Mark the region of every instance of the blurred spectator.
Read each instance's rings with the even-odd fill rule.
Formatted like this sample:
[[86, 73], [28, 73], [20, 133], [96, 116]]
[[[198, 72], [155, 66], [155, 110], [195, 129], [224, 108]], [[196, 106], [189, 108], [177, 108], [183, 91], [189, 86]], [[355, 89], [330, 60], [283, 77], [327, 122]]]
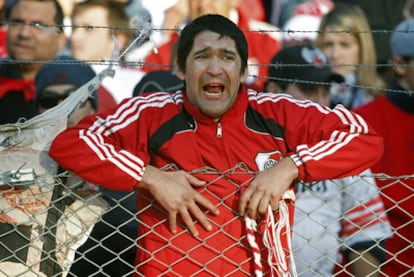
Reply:
[[147, 9], [143, 6], [142, 0], [127, 0], [123, 1], [118, 1], [124, 4], [124, 9], [129, 18], [131, 19], [135, 17], [144, 17], [146, 21], [151, 21], [151, 15]]
[[[71, 28], [65, 26], [70, 26], [72, 25], [71, 18], [73, 10], [73, 8], [76, 4], [76, 3], [82, 1], [80, 0], [58, 0], [62, 8], [64, 16], [63, 21], [65, 28], [63, 29], [67, 38], [69, 38], [71, 33]], [[69, 39], [68, 42], [69, 44]]]
[[[281, 49], [281, 39], [280, 30], [274, 26], [262, 21], [253, 20], [246, 16], [239, 7], [240, 0], [214, 0], [208, 1], [188, 0], [188, 18], [181, 18], [181, 22], [188, 22], [201, 15], [213, 13], [222, 15], [230, 19], [238, 25], [240, 29], [244, 30], [249, 46], [249, 72], [249, 76], [245, 82], [248, 87], [258, 90], [261, 90], [267, 74], [266, 66], [262, 66], [268, 63], [273, 55]], [[144, 71], [159, 70], [172, 70], [170, 62], [174, 44], [178, 39], [178, 34], [173, 33], [168, 42], [158, 46], [158, 53], [152, 53], [143, 60], [147, 63], [143, 68]], [[179, 0], [176, 5], [180, 5], [180, 10], [185, 10], [182, 5], [187, 2]], [[264, 46], [266, 46], [266, 51], [262, 51]], [[256, 32], [260, 30], [266, 32]]]
[[[102, 193], [103, 198], [113, 207], [103, 215], [101, 220], [96, 223], [87, 241], [78, 248], [74, 263], [71, 268], [71, 272], [78, 276], [88, 276], [98, 271], [109, 276], [120, 276], [132, 272], [136, 249], [135, 244], [137, 225], [134, 215], [136, 211], [134, 193], [129, 194], [121, 192], [98, 188]], [[57, 105], [78, 88], [96, 76], [94, 70], [87, 64], [69, 57], [63, 56], [55, 60], [54, 63], [43, 65], [35, 77], [36, 91], [36, 103], [37, 111], [41, 113]], [[99, 97], [96, 91], [90, 98], [71, 114], [68, 120], [68, 127], [74, 126], [86, 115], [95, 114], [98, 109]], [[75, 183], [78, 177], [70, 176], [66, 183]], [[95, 190], [96, 185], [88, 185]], [[98, 268], [93, 267], [97, 264]]]
[[335, 83], [340, 83], [345, 80], [341, 75], [332, 71], [329, 66], [327, 58], [319, 49], [309, 45], [304, 44], [286, 47], [276, 54], [270, 62], [271, 64], [268, 69], [268, 74], [269, 78], [265, 87], [265, 91], [274, 92], [287, 93], [298, 99], [308, 99], [325, 106], [331, 106], [329, 91], [329, 86]]
[[282, 30], [283, 40], [283, 46], [287, 46], [297, 44], [313, 44], [316, 40], [321, 20], [324, 15], [334, 8], [334, 3], [330, 0], [313, 0], [297, 5], [294, 10], [292, 15], [286, 22], [283, 26]]
[[158, 65], [144, 66], [144, 71], [148, 72], [152, 70], [171, 70], [170, 65], [174, 63], [171, 55], [169, 59], [168, 58], [169, 53], [167, 48], [175, 44], [178, 35], [174, 32], [181, 28], [189, 14], [189, 7], [188, 0], [143, 0], [142, 3], [145, 8], [151, 13], [151, 28], [153, 29], [149, 35], [150, 39], [145, 43], [136, 49], [128, 53], [126, 59], [129, 61], [143, 61], [148, 56], [158, 54], [158, 48], [166, 43], [169, 46], [161, 52], [167, 52], [159, 60], [168, 59], [168, 64], [161, 68]]
[[[65, 107], [59, 107], [44, 116], [36, 117], [21, 126], [15, 125], [10, 130], [15, 129], [19, 139], [3, 147], [3, 154], [10, 153], [2, 156], [2, 166], [7, 165], [22, 168], [21, 163], [36, 171], [36, 176], [32, 182], [21, 182], [24, 178], [17, 177], [18, 183], [9, 181], [10, 187], [6, 189], [2, 181], [1, 195], [0, 254], [0, 276], [63, 276], [72, 259], [71, 252], [76, 250], [79, 244], [89, 233], [87, 232], [107, 208], [107, 204], [98, 196], [98, 192], [84, 182], [79, 182], [79, 178], [69, 173], [60, 175], [56, 170], [57, 166], [50, 163], [47, 154], [43, 155], [39, 152], [46, 151], [49, 141], [60, 131], [66, 128], [66, 121], [69, 127], [75, 125], [82, 117], [95, 113], [97, 104], [96, 91], [94, 95], [81, 104], [74, 94]], [[35, 92], [36, 113], [43, 113], [57, 105], [79, 87], [95, 77], [95, 73], [89, 66], [71, 62], [74, 60], [65, 56], [50, 60], [39, 68], [34, 78]], [[5, 133], [3, 128], [1, 137], [14, 135], [9, 132]], [[75, 111], [71, 111], [76, 105], [80, 105]], [[75, 221], [76, 228], [72, 228]], [[24, 201], [13, 201], [19, 199]], [[3, 168], [1, 173], [5, 173]]]
[[403, 8], [403, 16], [405, 19], [412, 18], [414, 17], [414, 0], [405, 0], [405, 2]]
[[266, 21], [266, 18], [262, 0], [242, 0], [244, 1], [240, 1], [240, 3], [239, 7], [243, 14], [247, 15], [249, 18], [254, 20], [261, 21]]
[[[80, 62], [70, 57], [62, 56], [53, 60], [50, 64], [46, 64], [41, 67], [35, 77], [36, 95], [35, 104], [36, 102], [36, 113], [42, 113], [57, 105], [61, 102], [73, 92], [96, 76], [96, 74], [89, 65]], [[68, 127], [71, 127], [77, 124], [81, 119], [87, 115], [95, 114], [98, 109], [98, 95], [95, 90], [90, 98], [71, 114], [68, 120]]]
[[133, 34], [129, 24], [129, 18], [126, 14], [122, 4], [104, 0], [88, 0], [78, 3], [74, 8], [72, 18], [73, 28], [71, 38], [71, 51], [74, 58], [90, 63], [95, 72], [99, 72], [108, 66], [108, 62], [114, 62], [114, 68], [116, 72], [115, 77], [104, 79], [102, 84], [111, 94], [117, 104], [124, 99], [132, 96], [133, 89], [138, 81], [143, 77], [144, 73], [136, 68], [124, 66], [121, 60], [113, 60], [121, 57], [111, 57], [117, 44], [121, 54], [130, 45]]
[[6, 39], [7, 31], [7, 27], [4, 21], [4, 20], [5, 0], [0, 0], [0, 58], [6, 57], [7, 53]]
[[[296, 186], [296, 203], [292, 242], [292, 249], [297, 271], [299, 276], [332, 276], [335, 265], [340, 263], [340, 257], [341, 251], [352, 268], [353, 276], [376, 276], [378, 267], [385, 260], [384, 239], [391, 236], [391, 230], [375, 180], [371, 177], [349, 177], [335, 180], [326, 180], [310, 183], [299, 182]], [[330, 69], [327, 58], [319, 49], [309, 45], [297, 45], [286, 47], [276, 54], [269, 69], [269, 80], [265, 91], [276, 92], [285, 92], [298, 99], [303, 99], [302, 105], [315, 106], [310, 100], [324, 106], [330, 106], [330, 100], [329, 87], [332, 82], [343, 82], [343, 77]], [[362, 175], [372, 175], [371, 170], [366, 170]]]
[[285, 25], [287, 21], [292, 15], [296, 6], [309, 1], [310, 0], [262, 0], [263, 4], [265, 8], [266, 21], [280, 28]]
[[154, 27], [157, 28], [161, 28], [164, 24], [166, 14], [167, 10], [174, 6], [176, 4], [178, 0], [141, 0], [142, 5], [148, 10], [151, 15], [151, 21]]
[[390, 221], [395, 232], [393, 237], [387, 241], [388, 260], [383, 269], [386, 276], [409, 276], [414, 266], [414, 250], [413, 246], [414, 236], [414, 177], [405, 178], [404, 176], [412, 176], [414, 169], [414, 100], [413, 96], [414, 86], [414, 19], [410, 18], [400, 23], [390, 37], [390, 45], [395, 74], [395, 79], [389, 91], [383, 96], [355, 110], [359, 113], [383, 136], [385, 150], [382, 159], [372, 167], [374, 173], [389, 175], [396, 178], [378, 178], [378, 182]]
[[336, 3], [334, 9], [323, 17], [320, 27], [320, 32], [316, 41], [316, 46], [320, 48], [327, 56], [334, 71], [344, 76], [347, 87], [342, 86], [331, 90], [331, 95], [333, 104], [342, 104], [348, 108], [355, 108], [374, 99], [384, 93], [385, 83], [377, 73], [376, 68], [376, 54], [372, 36], [369, 26], [364, 13], [360, 7], [354, 4], [342, 3]]
[[35, 93], [34, 78], [43, 61], [54, 59], [60, 50], [64, 48], [65, 42], [65, 37], [61, 28], [56, 26], [62, 26], [63, 15], [61, 7], [56, 0], [49, 0], [45, 1], [37, 0], [15, 0], [6, 6], [5, 19], [8, 23], [7, 40], [7, 49], [9, 57], [3, 58], [0, 62], [0, 124], [9, 123], [14, 123], [21, 119], [28, 119], [35, 115], [35, 108], [34, 103]]
[[[104, 265], [102, 271], [109, 276], [121, 276], [133, 270], [132, 266], [135, 256], [134, 240], [136, 236], [137, 224], [134, 217], [135, 211], [135, 194], [105, 189], [102, 189], [107, 201], [111, 203], [113, 207], [110, 212], [106, 213], [94, 228], [90, 239], [80, 247], [76, 261], [70, 270], [75, 276], [90, 275], [99, 270], [95, 265]], [[73, 11], [72, 20], [74, 27], [71, 38], [71, 49], [74, 57], [90, 63], [93, 69], [98, 72], [106, 68], [111, 60], [116, 43], [121, 53], [131, 44], [133, 34], [130, 28], [130, 20], [125, 12], [123, 4], [99, 0], [87, 0], [76, 5]], [[126, 98], [132, 97], [133, 89], [145, 73], [135, 68], [124, 66], [121, 59], [113, 66], [116, 72], [114, 78], [105, 78], [102, 84], [111, 94], [117, 103]]]
[[142, 93], [147, 92], [152, 92], [156, 91], [161, 92], [168, 92], [173, 91], [180, 90], [184, 89], [184, 85], [183, 81], [178, 78], [173, 72], [169, 71], [164, 71], [161, 70], [157, 71], [151, 71], [146, 74], [139, 82], [134, 89], [133, 96], [136, 96]]
[[[111, 192], [107, 194], [108, 190], [102, 190], [104, 199], [113, 206], [95, 225], [86, 242], [79, 248], [77, 253], [83, 254], [86, 248], [89, 252], [84, 255], [104, 268], [95, 269], [89, 264], [85, 267], [81, 267], [84, 260], [76, 256], [72, 271], [76, 271], [76, 276], [87, 276], [99, 270], [103, 273], [109, 274], [109, 276], [121, 276], [133, 270], [127, 266], [128, 262], [132, 264], [135, 256], [135, 252], [134, 241], [136, 237], [136, 232], [137, 226], [133, 214], [135, 211], [135, 200], [129, 202], [133, 204], [127, 211], [125, 207], [121, 207], [112, 197], [112, 194], [119, 195], [123, 193]], [[35, 79], [36, 89], [36, 102], [37, 110], [40, 114], [57, 105], [77, 89], [96, 76], [94, 70], [87, 64], [69, 57], [63, 56], [55, 60], [50, 64], [43, 65], [38, 72]], [[68, 127], [74, 126], [85, 116], [96, 113], [98, 109], [98, 95], [96, 90], [86, 102], [81, 104], [70, 116], [68, 120]], [[73, 192], [84, 194], [86, 190], [96, 194], [97, 186], [83, 182], [83, 185]], [[79, 181], [79, 177], [70, 175], [65, 182], [67, 184], [74, 184]], [[128, 205], [127, 199], [135, 197], [123, 195], [123, 201]], [[116, 258], [118, 254], [122, 257], [122, 261]], [[92, 254], [98, 251], [100, 255], [94, 256]]]
[[[403, 18], [404, 14], [404, 8], [405, 4], [412, 0], [395, 0], [391, 1], [387, 0], [335, 0], [335, 2], [351, 2], [361, 7], [365, 14], [371, 30], [373, 31], [372, 33], [376, 55], [376, 64], [388, 64], [391, 55], [389, 43], [391, 32]], [[389, 73], [393, 71], [390, 67], [384, 66], [377, 67], [377, 72], [385, 79], [389, 78]]]

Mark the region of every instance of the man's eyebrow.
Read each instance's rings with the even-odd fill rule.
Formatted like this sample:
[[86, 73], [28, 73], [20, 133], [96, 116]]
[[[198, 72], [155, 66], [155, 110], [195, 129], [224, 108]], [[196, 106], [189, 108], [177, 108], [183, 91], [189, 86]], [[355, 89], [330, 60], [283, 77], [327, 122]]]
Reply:
[[193, 54], [195, 55], [206, 52], [207, 51], [212, 48], [208, 47], [206, 47], [195, 51], [194, 52]]
[[228, 54], [237, 55], [237, 52], [233, 50], [225, 48], [224, 48], [220, 49], [220, 50]]
[[[219, 48], [218, 50], [221, 52], [223, 52], [227, 54], [229, 54], [236, 55], [237, 53], [236, 51], [226, 48]], [[204, 53], [210, 50], [214, 50], [212, 48], [208, 46], [208, 47], [203, 48], [195, 51], [194, 54], [195, 55], [202, 53]]]

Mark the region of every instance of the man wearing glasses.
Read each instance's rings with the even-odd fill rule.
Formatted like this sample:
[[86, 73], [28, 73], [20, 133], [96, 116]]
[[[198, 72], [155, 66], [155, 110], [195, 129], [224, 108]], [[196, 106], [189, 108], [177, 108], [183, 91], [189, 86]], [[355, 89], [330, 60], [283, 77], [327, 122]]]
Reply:
[[63, 13], [61, 7], [56, 0], [48, 0], [44, 1], [36, 0], [16, 0], [7, 5], [5, 11], [5, 18], [8, 28], [6, 41], [9, 56], [0, 61], [0, 124], [11, 123], [30, 118], [36, 113], [34, 102], [35, 95], [34, 78], [41, 65], [46, 61], [54, 59], [60, 51], [64, 48], [66, 39], [62, 29], [63, 19]]

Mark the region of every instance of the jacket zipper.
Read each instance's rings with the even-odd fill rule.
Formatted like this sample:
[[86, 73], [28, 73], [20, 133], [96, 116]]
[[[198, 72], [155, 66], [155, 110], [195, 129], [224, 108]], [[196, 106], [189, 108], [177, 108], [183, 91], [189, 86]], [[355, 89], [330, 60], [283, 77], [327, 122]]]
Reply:
[[221, 122], [218, 122], [217, 127], [217, 131], [216, 136], [219, 138], [223, 137], [222, 136], [222, 127]]

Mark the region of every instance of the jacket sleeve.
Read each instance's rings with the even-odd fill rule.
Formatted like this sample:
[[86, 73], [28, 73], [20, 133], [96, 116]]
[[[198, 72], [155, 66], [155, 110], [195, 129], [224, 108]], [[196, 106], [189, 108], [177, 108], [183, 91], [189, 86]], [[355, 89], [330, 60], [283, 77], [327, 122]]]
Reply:
[[62, 167], [73, 172], [85, 180], [112, 189], [126, 191], [130, 191], [137, 187], [143, 175], [145, 167], [149, 160], [149, 155], [147, 149], [147, 132], [142, 132], [145, 122], [138, 122], [140, 108], [137, 100], [133, 98], [121, 103], [115, 113], [94, 115], [86, 117], [75, 126], [64, 131], [57, 135], [52, 143], [48, 154]]
[[299, 179], [309, 182], [330, 179], [341, 178], [358, 174], [375, 164], [381, 157], [383, 153], [383, 138], [378, 134], [366, 123], [362, 117], [354, 113], [339, 105], [332, 109], [304, 100], [296, 100], [290, 99], [284, 103], [288, 106], [284, 107], [285, 135], [288, 146], [292, 152], [289, 155], [298, 167], [299, 171]]

